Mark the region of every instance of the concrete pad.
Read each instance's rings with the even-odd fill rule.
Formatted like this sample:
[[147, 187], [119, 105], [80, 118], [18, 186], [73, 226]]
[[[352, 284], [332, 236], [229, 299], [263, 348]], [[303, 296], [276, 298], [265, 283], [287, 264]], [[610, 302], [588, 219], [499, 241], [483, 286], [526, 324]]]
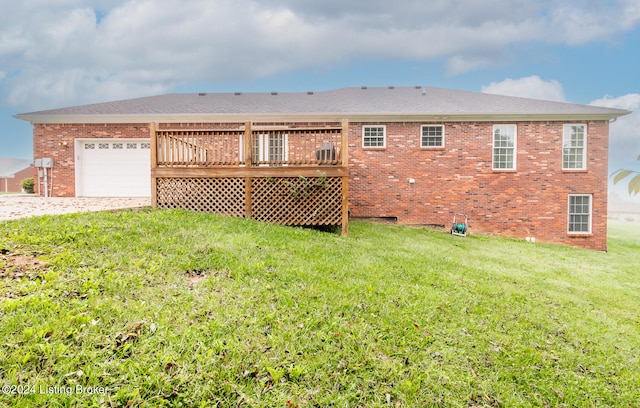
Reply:
[[0, 195], [0, 220], [9, 220], [32, 216], [45, 215], [51, 215], [82, 212], [90, 212], [129, 208], [137, 208], [151, 205], [151, 198], [74, 198], [52, 197], [47, 198], [29, 195]]

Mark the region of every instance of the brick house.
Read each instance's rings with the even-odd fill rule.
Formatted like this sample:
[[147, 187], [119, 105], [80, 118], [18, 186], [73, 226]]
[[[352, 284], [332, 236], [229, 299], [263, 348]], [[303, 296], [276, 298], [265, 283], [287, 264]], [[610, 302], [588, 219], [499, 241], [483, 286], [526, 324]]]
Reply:
[[[330, 127], [346, 123], [344, 148], [336, 138], [330, 144], [349, 154], [343, 165], [348, 173], [348, 208], [351, 217], [384, 217], [405, 224], [449, 226], [454, 213], [467, 214], [472, 231], [606, 250], [609, 121], [630, 113], [623, 110], [427, 87], [368, 88], [362, 87], [320, 92], [272, 93], [221, 93], [173, 94], [21, 114], [16, 116], [34, 124], [34, 158], [53, 158], [51, 193], [55, 196], [156, 196], [156, 167], [160, 134], [167, 134], [162, 146], [178, 143], [183, 152], [182, 167], [191, 167], [190, 161], [242, 168], [242, 156], [251, 148], [256, 166], [279, 166], [280, 171], [303, 171], [305, 165], [321, 164], [310, 158], [326, 140], [313, 137], [316, 145], [298, 145], [293, 135], [303, 133], [303, 127]], [[251, 145], [243, 134], [252, 123], [257, 128]], [[182, 174], [203, 175], [192, 169], [186, 169]], [[187, 139], [176, 140], [177, 131]], [[207, 131], [210, 139], [202, 139]]]
[[0, 158], [0, 192], [11, 192], [18, 193], [22, 191], [22, 181], [33, 176], [32, 160], [9, 158]]

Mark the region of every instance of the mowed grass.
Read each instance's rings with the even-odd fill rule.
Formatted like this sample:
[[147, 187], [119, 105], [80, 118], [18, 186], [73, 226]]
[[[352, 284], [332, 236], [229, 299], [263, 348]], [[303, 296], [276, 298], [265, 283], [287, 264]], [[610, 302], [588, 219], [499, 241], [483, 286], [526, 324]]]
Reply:
[[352, 222], [349, 237], [305, 229], [284, 227], [209, 214], [149, 209], [33, 218], [0, 223], [0, 384], [0, 406], [43, 406], [396, 407], [545, 407], [628, 407], [640, 405], [640, 233], [637, 225], [613, 225], [608, 253], [473, 235], [463, 238], [420, 228]]

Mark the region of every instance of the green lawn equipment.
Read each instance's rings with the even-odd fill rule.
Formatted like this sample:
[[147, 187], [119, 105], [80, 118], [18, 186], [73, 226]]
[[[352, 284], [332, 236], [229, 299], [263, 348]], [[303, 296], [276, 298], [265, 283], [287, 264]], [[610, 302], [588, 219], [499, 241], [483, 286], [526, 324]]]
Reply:
[[[467, 221], [468, 223], [468, 217], [463, 214], [454, 214], [453, 221], [451, 230], [451, 234], [465, 237], [468, 229]], [[459, 222], [463, 219], [464, 217], [464, 222]]]

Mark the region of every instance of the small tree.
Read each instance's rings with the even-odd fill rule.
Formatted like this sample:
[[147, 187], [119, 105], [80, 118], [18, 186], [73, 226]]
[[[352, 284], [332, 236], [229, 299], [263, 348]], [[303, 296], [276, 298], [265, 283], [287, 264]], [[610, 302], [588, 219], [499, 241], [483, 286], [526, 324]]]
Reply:
[[[612, 173], [613, 181], [614, 185], [626, 178], [631, 176], [631, 179], [629, 180], [628, 189], [630, 195], [634, 196], [640, 192], [640, 171], [624, 169], [620, 169]], [[638, 161], [640, 161], [640, 156], [638, 156]]]
[[27, 193], [32, 194], [34, 193], [34, 179], [32, 178], [27, 178], [23, 180], [22, 179], [21, 185], [22, 189]]

